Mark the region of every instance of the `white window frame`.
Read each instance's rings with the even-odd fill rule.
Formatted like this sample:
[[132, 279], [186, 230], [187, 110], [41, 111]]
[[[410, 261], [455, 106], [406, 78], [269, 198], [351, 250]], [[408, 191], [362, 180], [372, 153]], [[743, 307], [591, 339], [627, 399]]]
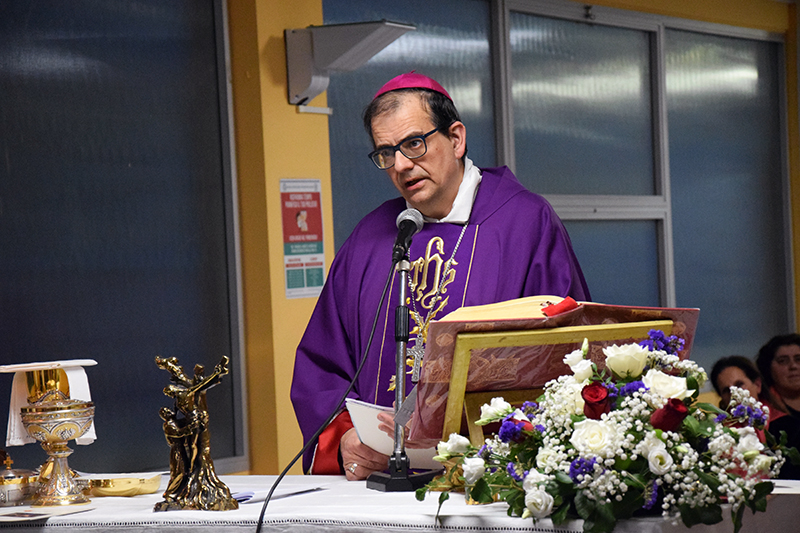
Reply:
[[[673, 307], [677, 306], [673, 247], [670, 173], [666, 94], [664, 41], [666, 29], [676, 29], [723, 36], [784, 43], [783, 35], [760, 30], [683, 19], [555, 0], [493, 0], [491, 8], [493, 57], [497, 162], [515, 171], [515, 148], [511, 90], [510, 13], [515, 12], [645, 31], [651, 34], [651, 73], [653, 128], [653, 163], [655, 186], [655, 195], [574, 195], [544, 194], [562, 220], [634, 220], [655, 221], [658, 235], [659, 295], [662, 306]], [[783, 216], [785, 223], [785, 268], [789, 298], [788, 317], [791, 325], [795, 323], [794, 280], [792, 258], [791, 218], [788, 167], [788, 135], [785, 74], [781, 68], [780, 84]], [[780, 50], [780, 64], [785, 65], [784, 46]]]

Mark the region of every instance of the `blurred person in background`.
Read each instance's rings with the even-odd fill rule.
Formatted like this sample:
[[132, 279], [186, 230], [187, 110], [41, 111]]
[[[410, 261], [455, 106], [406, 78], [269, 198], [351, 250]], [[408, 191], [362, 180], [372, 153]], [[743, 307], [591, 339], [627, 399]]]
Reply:
[[[756, 361], [757, 366], [761, 373], [764, 386], [768, 389], [774, 401], [773, 406], [788, 415], [773, 420], [769, 426], [769, 432], [778, 439], [781, 431], [785, 431], [788, 437], [788, 445], [800, 449], [800, 335], [793, 333], [773, 337], [760, 349]], [[786, 463], [782, 469], [780, 477], [786, 479], [800, 479], [800, 466]]]

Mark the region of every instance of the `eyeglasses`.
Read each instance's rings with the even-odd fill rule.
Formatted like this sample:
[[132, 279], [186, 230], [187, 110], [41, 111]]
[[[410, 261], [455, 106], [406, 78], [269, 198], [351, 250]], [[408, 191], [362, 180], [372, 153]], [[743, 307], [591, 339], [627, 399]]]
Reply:
[[398, 150], [408, 159], [415, 159], [421, 157], [426, 154], [427, 150], [426, 138], [440, 130], [442, 128], [437, 128], [425, 134], [408, 138], [394, 146], [380, 148], [370, 153], [369, 157], [379, 169], [384, 170], [392, 167], [395, 163], [395, 155]]

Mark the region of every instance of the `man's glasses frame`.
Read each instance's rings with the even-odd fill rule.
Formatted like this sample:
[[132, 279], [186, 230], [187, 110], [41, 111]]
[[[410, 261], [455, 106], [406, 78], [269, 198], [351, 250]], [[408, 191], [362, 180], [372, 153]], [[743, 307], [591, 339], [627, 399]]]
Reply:
[[416, 159], [421, 157], [427, 153], [427, 147], [426, 138], [443, 129], [438, 127], [422, 135], [409, 137], [394, 146], [378, 148], [367, 155], [379, 169], [384, 170], [391, 168], [395, 163], [395, 155], [398, 150], [408, 159]]

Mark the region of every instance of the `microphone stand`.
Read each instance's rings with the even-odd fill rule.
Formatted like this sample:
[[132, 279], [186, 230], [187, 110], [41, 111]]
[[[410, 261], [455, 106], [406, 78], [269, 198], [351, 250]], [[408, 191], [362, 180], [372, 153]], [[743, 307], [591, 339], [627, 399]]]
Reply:
[[406, 349], [409, 338], [409, 311], [406, 304], [408, 283], [408, 273], [410, 269], [407, 253], [401, 260], [397, 262], [396, 269], [400, 274], [399, 303], [395, 310], [396, 371], [395, 376], [395, 418], [394, 447], [393, 452], [389, 459], [389, 472], [375, 472], [369, 475], [366, 481], [367, 488], [387, 492], [413, 491], [424, 486], [437, 475], [438, 471], [432, 471], [413, 474], [409, 474], [409, 460], [404, 447], [404, 436], [405, 428], [395, 420], [405, 399], [405, 379]]

